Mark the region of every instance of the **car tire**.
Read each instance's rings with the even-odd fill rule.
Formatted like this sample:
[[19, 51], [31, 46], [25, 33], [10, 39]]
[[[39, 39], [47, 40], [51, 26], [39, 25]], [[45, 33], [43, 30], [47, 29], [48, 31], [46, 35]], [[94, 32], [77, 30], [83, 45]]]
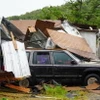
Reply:
[[27, 88], [27, 86], [28, 88], [30, 83], [28, 79], [24, 79], [19, 81], [19, 86]]
[[32, 76], [28, 78], [30, 84], [28, 85], [33, 86], [37, 84], [37, 81], [35, 75], [32, 75]]
[[84, 80], [84, 85], [87, 85], [92, 84], [96, 82], [100, 82], [100, 77], [96, 74], [90, 74], [86, 76]]

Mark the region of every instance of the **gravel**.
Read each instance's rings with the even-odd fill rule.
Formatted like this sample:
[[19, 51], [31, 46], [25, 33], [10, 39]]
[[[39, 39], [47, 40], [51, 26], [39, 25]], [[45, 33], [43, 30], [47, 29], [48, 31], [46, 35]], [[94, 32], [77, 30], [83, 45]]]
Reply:
[[88, 100], [100, 100], [100, 95], [98, 94], [92, 93], [88, 93], [87, 96], [88, 96]]

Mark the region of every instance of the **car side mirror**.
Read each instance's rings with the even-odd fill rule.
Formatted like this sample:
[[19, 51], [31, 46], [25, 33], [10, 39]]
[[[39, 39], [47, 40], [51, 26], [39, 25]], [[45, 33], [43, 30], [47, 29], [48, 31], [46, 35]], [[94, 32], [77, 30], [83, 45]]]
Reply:
[[78, 63], [76, 61], [72, 60], [71, 63], [72, 65], [76, 65]]

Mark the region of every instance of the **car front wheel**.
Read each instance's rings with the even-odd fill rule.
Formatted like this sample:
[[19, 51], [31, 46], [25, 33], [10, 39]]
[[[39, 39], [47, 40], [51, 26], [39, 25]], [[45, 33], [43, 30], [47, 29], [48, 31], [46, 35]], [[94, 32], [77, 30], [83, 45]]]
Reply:
[[99, 76], [96, 74], [90, 74], [88, 75], [87, 75], [84, 81], [84, 84], [87, 85], [92, 84], [96, 82], [100, 82], [100, 76]]

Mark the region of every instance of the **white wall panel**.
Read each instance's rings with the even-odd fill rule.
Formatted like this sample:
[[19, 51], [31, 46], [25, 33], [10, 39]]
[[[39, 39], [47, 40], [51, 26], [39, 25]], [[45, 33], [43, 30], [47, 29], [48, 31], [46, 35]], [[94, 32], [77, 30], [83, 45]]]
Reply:
[[12, 71], [14, 74], [16, 78], [26, 77], [30, 76], [30, 71], [27, 58], [24, 46], [24, 43], [22, 43], [18, 41], [16, 41], [17, 45], [17, 48], [19, 49], [15, 50], [12, 42], [13, 41], [5, 41], [3, 40], [1, 44], [2, 48], [3, 55], [4, 59], [4, 64], [5, 70], [9, 72]]

